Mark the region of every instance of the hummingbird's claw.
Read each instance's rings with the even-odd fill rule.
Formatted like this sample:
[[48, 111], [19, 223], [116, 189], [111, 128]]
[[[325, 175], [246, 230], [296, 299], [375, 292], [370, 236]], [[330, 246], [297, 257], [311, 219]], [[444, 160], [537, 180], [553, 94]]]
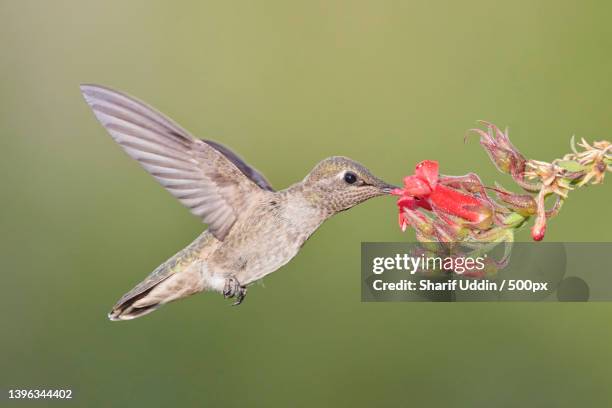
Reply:
[[236, 297], [236, 301], [231, 305], [237, 305], [241, 304], [246, 296], [247, 291], [246, 287], [240, 285], [239, 281], [234, 277], [230, 277], [226, 279], [223, 291], [224, 298], [231, 298]]
[[247, 292], [247, 288], [242, 286], [240, 286], [238, 291], [236, 295], [236, 301], [231, 305], [235, 306], [239, 305], [242, 303], [246, 296]]
[[238, 291], [239, 286], [240, 286], [237, 280], [233, 277], [230, 277], [226, 279], [223, 291], [222, 293], [223, 293], [224, 298], [231, 298], [235, 296]]

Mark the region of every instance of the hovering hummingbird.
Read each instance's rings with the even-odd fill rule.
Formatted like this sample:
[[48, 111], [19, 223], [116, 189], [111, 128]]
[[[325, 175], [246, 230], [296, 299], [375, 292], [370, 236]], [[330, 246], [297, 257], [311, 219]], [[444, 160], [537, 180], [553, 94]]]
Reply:
[[108, 315], [110, 320], [129, 320], [148, 314], [164, 304], [203, 291], [216, 291], [240, 304], [245, 298], [248, 285], [279, 269], [293, 258], [308, 239], [325, 220], [370, 198], [390, 193], [395, 187], [384, 182], [370, 173], [364, 166], [346, 157], [331, 157], [322, 161], [301, 181], [283, 190], [275, 191], [265, 177], [224, 146], [213, 141], [197, 139], [176, 123], [151, 107], [122, 93], [98, 85], [81, 85], [81, 91], [96, 117], [120, 146], [197, 217], [209, 227], [190, 244], [161, 265], [117, 302]]

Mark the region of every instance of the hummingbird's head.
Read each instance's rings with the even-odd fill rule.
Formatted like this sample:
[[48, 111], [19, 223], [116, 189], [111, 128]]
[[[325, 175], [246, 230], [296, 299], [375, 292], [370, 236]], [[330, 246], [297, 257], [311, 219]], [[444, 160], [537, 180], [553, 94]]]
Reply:
[[388, 194], [396, 187], [385, 182], [375, 176], [365, 167], [359, 163], [346, 157], [336, 156], [325, 159], [317, 164], [304, 180], [302, 184], [307, 198], [314, 204], [327, 210], [332, 214], [341, 211], [346, 210], [370, 198]]

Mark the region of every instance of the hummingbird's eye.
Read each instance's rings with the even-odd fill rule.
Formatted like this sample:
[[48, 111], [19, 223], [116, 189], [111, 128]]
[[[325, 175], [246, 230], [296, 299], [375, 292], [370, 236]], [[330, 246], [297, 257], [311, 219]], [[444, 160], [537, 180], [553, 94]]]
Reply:
[[344, 181], [349, 184], [353, 184], [357, 181], [357, 177], [354, 173], [350, 172], [346, 172], [344, 176]]

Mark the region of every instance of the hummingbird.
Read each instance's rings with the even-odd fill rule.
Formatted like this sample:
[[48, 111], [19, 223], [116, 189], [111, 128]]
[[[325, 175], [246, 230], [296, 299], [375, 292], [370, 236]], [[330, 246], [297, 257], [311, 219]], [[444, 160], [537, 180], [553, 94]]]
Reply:
[[214, 141], [196, 138], [175, 122], [150, 106], [126, 94], [99, 85], [83, 84], [80, 88], [86, 101], [99, 121], [117, 143], [168, 191], [209, 227], [194, 241], [158, 267], [147, 277], [119, 299], [107, 316], [113, 321], [134, 319], [150, 313], [167, 303], [204, 291], [219, 292], [226, 298], [235, 298], [234, 306], [241, 304], [245, 298], [248, 286], [285, 265], [297, 254], [307, 240], [325, 220], [336, 214], [374, 197], [390, 194], [395, 187], [374, 176], [367, 168], [355, 161], [343, 156], [330, 157], [319, 162], [304, 179], [282, 190], [275, 190], [264, 176], [228, 148]]

